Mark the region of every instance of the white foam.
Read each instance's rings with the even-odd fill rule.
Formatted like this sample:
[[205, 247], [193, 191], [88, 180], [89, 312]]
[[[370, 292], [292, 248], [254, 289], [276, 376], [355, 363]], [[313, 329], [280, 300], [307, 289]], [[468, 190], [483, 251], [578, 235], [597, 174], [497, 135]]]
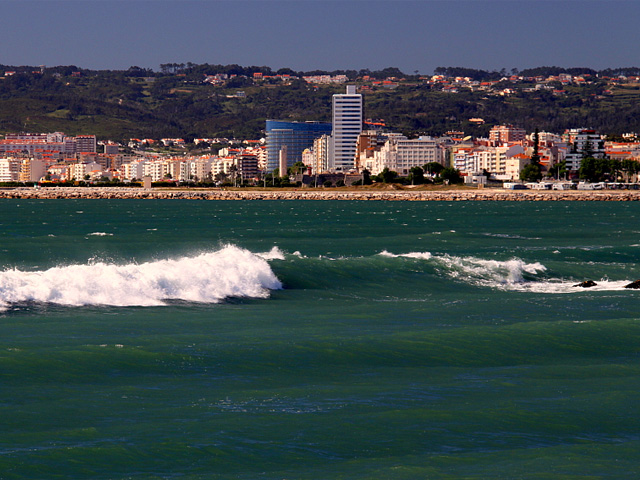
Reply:
[[269, 252], [259, 253], [255, 254], [258, 256], [268, 261], [269, 260], [283, 260], [285, 259], [284, 254], [277, 246], [274, 246]]
[[519, 283], [523, 282], [523, 274], [528, 273], [533, 275], [539, 272], [545, 271], [546, 267], [538, 262], [529, 264], [520, 259], [516, 258], [504, 261], [490, 260], [481, 259], [476, 257], [460, 257], [448, 255], [443, 255], [436, 258], [438, 262], [448, 267], [451, 275], [456, 277], [462, 275], [482, 284], [490, 283], [507, 284]]
[[612, 281], [606, 278], [596, 281], [597, 285], [589, 288], [576, 287], [581, 281], [569, 281], [557, 278], [540, 278], [539, 275], [547, 270], [545, 266], [538, 262], [528, 263], [518, 258], [503, 261], [482, 259], [475, 257], [460, 257], [447, 255], [433, 257], [435, 261], [445, 267], [448, 275], [471, 284], [493, 288], [506, 291], [512, 291], [553, 294], [581, 293], [603, 291], [622, 291], [629, 281]]
[[611, 281], [607, 277], [597, 281], [597, 286], [585, 288], [575, 286], [581, 281], [571, 281], [555, 278], [541, 278], [540, 274], [546, 272], [546, 267], [539, 262], [529, 263], [517, 258], [502, 261], [496, 260], [488, 260], [470, 256], [464, 257], [445, 254], [441, 255], [434, 255], [429, 252], [411, 252], [403, 254], [395, 254], [385, 250], [378, 255], [390, 258], [412, 258], [428, 261], [441, 269], [444, 274], [459, 281], [479, 286], [493, 288], [506, 291], [515, 291], [536, 293], [561, 294], [606, 291], [622, 291], [630, 281]]
[[251, 297], [266, 298], [270, 290], [283, 288], [265, 259], [235, 246], [226, 246], [217, 251], [201, 254], [197, 256], [163, 260], [138, 264], [118, 265], [98, 262], [85, 265], [76, 265], [56, 267], [44, 271], [26, 272], [15, 269], [0, 272], [0, 310], [12, 304], [31, 301], [52, 303], [71, 306], [94, 305], [133, 306], [155, 306], [164, 305], [166, 300], [180, 300], [196, 302], [216, 303], [230, 297]]
[[391, 258], [411, 258], [418, 259], [427, 260], [432, 258], [432, 254], [429, 252], [411, 252], [404, 254], [394, 254], [385, 250], [381, 252], [380, 251], [379, 255]]
[[98, 232], [92, 232], [94, 233], [89, 233], [88, 236], [113, 236], [113, 234], [112, 233]]

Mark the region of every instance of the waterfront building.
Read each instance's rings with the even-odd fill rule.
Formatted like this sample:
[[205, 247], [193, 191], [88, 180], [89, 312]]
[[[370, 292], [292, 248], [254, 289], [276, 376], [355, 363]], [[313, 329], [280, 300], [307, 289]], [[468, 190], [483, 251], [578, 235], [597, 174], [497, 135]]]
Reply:
[[143, 176], [143, 167], [147, 160], [137, 159], [128, 163], [121, 165], [120, 170], [121, 175], [120, 176], [121, 179], [130, 181], [136, 179], [140, 180]]
[[324, 135], [314, 140], [313, 149], [314, 160], [312, 166], [313, 172], [318, 173], [327, 172], [332, 163], [333, 143], [333, 137], [330, 135]]
[[375, 152], [380, 150], [388, 138], [388, 135], [383, 133], [379, 130], [365, 130], [359, 136], [356, 144], [355, 167], [357, 171], [361, 172], [365, 169], [371, 172], [370, 167], [365, 166], [372, 163]]
[[168, 172], [167, 163], [163, 160], [154, 160], [143, 163], [142, 168], [142, 177], [151, 177], [152, 181], [155, 182], [162, 180]]
[[436, 141], [430, 137], [420, 137], [416, 139], [411, 139], [399, 134], [389, 134], [388, 138], [380, 150], [374, 153], [374, 160], [370, 165], [371, 167], [370, 172], [375, 175], [380, 173], [385, 168], [395, 171], [402, 176], [408, 175], [412, 167], [421, 167], [426, 164], [432, 162], [441, 163], [441, 159], [439, 155], [441, 151], [437, 146]]
[[21, 168], [22, 160], [13, 158], [0, 158], [0, 182], [15, 182], [19, 181], [20, 177], [20, 172]]
[[576, 128], [578, 129], [567, 129], [563, 135], [563, 140], [568, 144], [568, 151], [565, 158], [567, 170], [575, 172], [580, 169], [582, 158], [589, 156], [596, 158], [604, 158], [606, 154], [605, 146], [605, 142], [602, 136], [592, 129]]
[[505, 171], [504, 178], [503, 176], [502, 180], [520, 180], [520, 174], [523, 168], [530, 163], [530, 157], [523, 154], [518, 154], [511, 157], [506, 160]]
[[295, 163], [302, 160], [302, 152], [306, 149], [312, 147], [315, 139], [322, 136], [331, 134], [332, 127], [331, 123], [311, 122], [293, 122], [273, 120], [266, 120], [266, 127], [267, 159], [267, 171], [271, 172], [279, 167], [279, 159], [282, 148], [286, 146], [287, 154], [287, 166], [291, 166]]
[[212, 167], [211, 169], [212, 160], [207, 157], [202, 158], [194, 157], [189, 162], [189, 180], [198, 181], [210, 181], [212, 178]]
[[347, 171], [355, 168], [356, 148], [358, 137], [362, 131], [363, 113], [363, 102], [361, 94], [356, 94], [356, 87], [353, 85], [347, 85], [345, 94], [334, 94], [332, 102], [333, 135], [333, 146], [332, 165], [329, 165], [330, 169], [337, 171]]
[[258, 159], [256, 155], [250, 154], [242, 154], [236, 158], [237, 171], [242, 181], [257, 179], [259, 175], [258, 163]]
[[24, 182], [38, 182], [41, 178], [45, 176], [47, 172], [47, 162], [43, 160], [40, 160], [29, 158], [21, 160], [22, 162], [20, 170], [19, 181]]
[[69, 173], [71, 177], [77, 181], [83, 181], [87, 175], [91, 178], [99, 177], [102, 172], [102, 168], [99, 164], [95, 163], [78, 163], [70, 166], [70, 170]]

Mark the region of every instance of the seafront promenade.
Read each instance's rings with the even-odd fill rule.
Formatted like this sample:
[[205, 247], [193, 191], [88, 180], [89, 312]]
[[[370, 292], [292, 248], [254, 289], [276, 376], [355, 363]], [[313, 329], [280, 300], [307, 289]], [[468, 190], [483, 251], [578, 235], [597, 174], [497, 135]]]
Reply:
[[640, 191], [615, 190], [593, 191], [516, 191], [501, 189], [437, 190], [373, 190], [369, 189], [355, 190], [328, 189], [324, 190], [309, 189], [273, 190], [245, 189], [234, 190], [216, 189], [194, 189], [176, 190], [155, 188], [151, 189], [112, 187], [64, 187], [30, 188], [23, 187], [0, 190], [0, 199], [160, 199], [207, 200], [348, 200], [371, 201], [636, 201], [640, 200]]

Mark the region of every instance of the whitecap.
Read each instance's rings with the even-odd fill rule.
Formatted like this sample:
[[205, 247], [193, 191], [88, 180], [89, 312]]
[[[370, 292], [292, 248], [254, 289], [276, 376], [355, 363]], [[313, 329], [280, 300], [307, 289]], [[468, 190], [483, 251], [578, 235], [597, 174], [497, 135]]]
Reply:
[[255, 254], [258, 256], [266, 260], [283, 260], [285, 259], [284, 254], [277, 246], [274, 246], [269, 252], [259, 253]]
[[267, 298], [270, 290], [279, 289], [283, 287], [269, 266], [266, 260], [244, 249], [230, 245], [214, 252], [203, 253], [197, 256], [154, 261], [140, 264], [132, 263], [123, 265], [101, 262], [82, 265], [59, 266], [43, 271], [27, 272], [16, 269], [0, 271], [0, 309], [6, 309], [12, 304], [35, 301], [71, 306], [96, 305], [125, 306], [164, 306], [167, 300], [179, 300], [193, 302], [218, 303], [229, 297], [244, 297]]

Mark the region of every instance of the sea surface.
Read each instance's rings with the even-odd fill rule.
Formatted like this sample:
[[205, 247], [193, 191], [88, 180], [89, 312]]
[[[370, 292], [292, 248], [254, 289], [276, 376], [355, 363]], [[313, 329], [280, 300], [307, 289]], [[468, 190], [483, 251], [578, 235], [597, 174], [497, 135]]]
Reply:
[[[640, 473], [640, 291], [623, 288], [640, 277], [640, 202], [368, 202], [322, 201], [1, 200], [0, 205], [0, 479], [638, 479]], [[596, 280], [595, 288], [573, 287], [584, 280]]]

